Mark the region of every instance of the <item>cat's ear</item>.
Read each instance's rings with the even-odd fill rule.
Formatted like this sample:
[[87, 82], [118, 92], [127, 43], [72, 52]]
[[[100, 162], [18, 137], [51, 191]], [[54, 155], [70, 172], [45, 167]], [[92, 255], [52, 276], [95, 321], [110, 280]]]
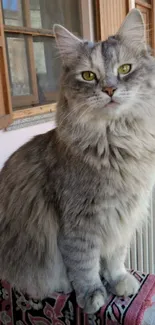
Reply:
[[141, 13], [138, 9], [132, 9], [128, 14], [125, 19], [121, 26], [116, 35], [118, 35], [121, 39], [123, 41], [129, 44], [133, 44], [138, 46], [142, 49], [146, 48], [146, 42], [145, 29], [143, 17]]
[[58, 24], [55, 24], [53, 27], [54, 32], [56, 40], [57, 45], [61, 56], [62, 57], [62, 61], [68, 61], [76, 57], [77, 51], [78, 46], [84, 42], [70, 32], [65, 28], [62, 26]]

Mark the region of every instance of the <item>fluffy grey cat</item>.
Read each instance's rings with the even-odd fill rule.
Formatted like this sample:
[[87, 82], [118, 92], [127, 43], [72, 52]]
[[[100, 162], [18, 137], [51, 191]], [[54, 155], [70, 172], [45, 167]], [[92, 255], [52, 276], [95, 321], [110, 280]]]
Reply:
[[37, 136], [14, 153], [6, 163], [0, 175], [0, 277], [8, 280], [12, 285], [33, 297], [38, 298], [49, 296], [55, 290], [65, 292], [75, 289], [78, 304], [89, 313], [95, 313], [106, 301], [106, 290], [101, 279], [106, 279], [112, 291], [120, 296], [135, 294], [139, 288], [138, 282], [125, 268], [124, 264], [127, 248], [135, 231], [147, 215], [149, 196], [153, 186], [155, 177], [155, 59], [148, 53], [145, 41], [143, 20], [139, 11], [135, 9], [130, 12], [117, 34], [104, 42], [92, 43], [78, 39], [63, 27], [55, 24], [55, 35], [62, 59], [62, 72], [60, 96], [57, 108], [57, 128], [45, 134]]

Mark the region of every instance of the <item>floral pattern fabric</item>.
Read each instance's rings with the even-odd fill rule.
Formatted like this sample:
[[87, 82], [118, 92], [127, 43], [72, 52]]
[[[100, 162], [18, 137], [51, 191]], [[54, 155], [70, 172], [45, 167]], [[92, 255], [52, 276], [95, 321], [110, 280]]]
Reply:
[[97, 314], [91, 315], [87, 315], [80, 309], [76, 303], [75, 293], [74, 292], [69, 295], [64, 295], [55, 293], [49, 298], [39, 301], [30, 299], [10, 286], [8, 282], [4, 281], [0, 281], [0, 325], [76, 325], [155, 325], [155, 275], [142, 274], [134, 271], [131, 271], [140, 283], [140, 292], [134, 296], [129, 297], [125, 299], [111, 296], [106, 306], [103, 307]]

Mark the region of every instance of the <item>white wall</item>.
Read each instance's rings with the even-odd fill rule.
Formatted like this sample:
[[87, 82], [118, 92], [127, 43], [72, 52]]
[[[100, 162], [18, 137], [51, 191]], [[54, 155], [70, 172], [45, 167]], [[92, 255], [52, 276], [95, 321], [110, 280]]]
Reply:
[[34, 136], [38, 134], [44, 133], [48, 131], [53, 128], [55, 127], [54, 122], [46, 122], [48, 123], [44, 123], [19, 129], [11, 131], [0, 131], [0, 169], [1, 169], [4, 163], [13, 152], [22, 145], [29, 140]]

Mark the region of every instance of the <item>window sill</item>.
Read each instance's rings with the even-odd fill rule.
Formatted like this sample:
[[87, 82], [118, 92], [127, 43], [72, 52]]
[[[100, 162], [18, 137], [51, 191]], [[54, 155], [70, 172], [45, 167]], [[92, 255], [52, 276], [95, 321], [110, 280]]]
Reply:
[[13, 112], [12, 116], [13, 118], [13, 122], [9, 126], [5, 128], [5, 131], [10, 131], [35, 125], [48, 122], [53, 122], [55, 121], [56, 103], [52, 104], [51, 104], [39, 106], [31, 108], [21, 109]]
[[13, 111], [13, 120], [24, 118], [31, 117], [31, 116], [42, 115], [40, 114], [55, 112], [56, 110], [56, 103], [52, 103], [54, 104], [42, 105], [38, 106], [29, 108], [24, 108], [19, 110]]
[[34, 116], [32, 115], [25, 117], [14, 120], [12, 124], [9, 127], [4, 130], [6, 131], [10, 131], [19, 129], [28, 127], [33, 126], [44, 123], [51, 122], [51, 123], [55, 122], [55, 113], [54, 111], [52, 112], [44, 113], [37, 115]]

